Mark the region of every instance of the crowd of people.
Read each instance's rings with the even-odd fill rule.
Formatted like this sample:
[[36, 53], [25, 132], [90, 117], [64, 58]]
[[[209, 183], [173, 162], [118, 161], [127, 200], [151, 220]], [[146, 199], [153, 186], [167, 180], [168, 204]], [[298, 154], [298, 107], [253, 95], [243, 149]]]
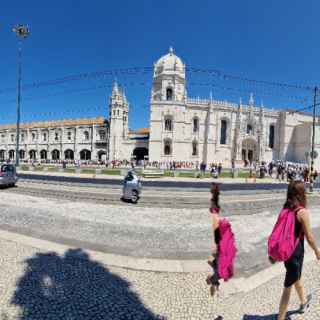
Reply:
[[[192, 170], [199, 171], [200, 175], [204, 176], [208, 171], [214, 179], [220, 177], [223, 169], [222, 163], [209, 163], [194, 161], [153, 161], [141, 160], [137, 161], [133, 160], [94, 160], [40, 160], [38, 161], [32, 160], [21, 161], [21, 163], [29, 164], [34, 166], [39, 165], [46, 165], [50, 164], [55, 165], [59, 165], [63, 167], [69, 166], [80, 167], [103, 167], [113, 169], [142, 167], [146, 169], [154, 169], [175, 171], [176, 170]], [[278, 179], [276, 180], [291, 182], [289, 181], [300, 180], [306, 182], [311, 182], [316, 181], [318, 174], [317, 170], [310, 171], [309, 167], [305, 164], [300, 164], [281, 161], [271, 161], [270, 163], [262, 162], [261, 163], [244, 161], [243, 164], [243, 169], [249, 170], [249, 177], [256, 177], [263, 178], [268, 175], [271, 178]], [[238, 164], [236, 169], [234, 161], [231, 161], [231, 176], [234, 177], [235, 171], [240, 169]], [[7, 162], [13, 162], [13, 160], [8, 160]]]
[[298, 180], [306, 182], [310, 182], [310, 178], [314, 182], [318, 176], [317, 170], [310, 171], [309, 167], [307, 165], [303, 165], [290, 163], [284, 163], [282, 160], [277, 162], [270, 162], [265, 170], [269, 175], [271, 177], [284, 181], [291, 181]]

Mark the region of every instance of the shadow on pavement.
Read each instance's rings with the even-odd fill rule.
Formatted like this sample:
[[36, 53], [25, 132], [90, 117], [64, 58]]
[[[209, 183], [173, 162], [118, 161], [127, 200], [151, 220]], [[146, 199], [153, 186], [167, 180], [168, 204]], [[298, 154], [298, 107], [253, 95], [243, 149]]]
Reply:
[[[243, 315], [245, 316], [241, 319], [244, 320], [277, 320], [277, 318], [278, 314], [272, 314], [268, 315]], [[298, 310], [291, 310], [293, 311], [288, 311], [286, 315], [287, 315], [288, 318], [286, 319], [290, 320], [292, 315], [299, 314], [300, 314]]]
[[19, 319], [23, 320], [40, 319], [113, 319], [117, 320], [126, 319], [155, 320], [165, 318], [154, 314], [144, 306], [138, 295], [130, 287], [130, 283], [118, 276], [109, 272], [105, 266], [89, 258], [88, 254], [81, 249], [70, 249], [61, 257], [56, 252], [44, 253], [38, 253], [25, 261], [26, 265], [25, 273], [17, 282], [17, 287], [10, 303], [20, 307], [21, 311]]

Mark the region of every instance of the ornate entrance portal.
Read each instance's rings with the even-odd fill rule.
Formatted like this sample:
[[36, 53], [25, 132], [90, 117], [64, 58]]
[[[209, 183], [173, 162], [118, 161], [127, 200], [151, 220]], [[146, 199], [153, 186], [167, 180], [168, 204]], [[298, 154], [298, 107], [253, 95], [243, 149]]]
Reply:
[[250, 138], [243, 140], [242, 145], [242, 159], [243, 161], [247, 160], [250, 163], [254, 162], [259, 160], [258, 150], [258, 146], [256, 141], [254, 139]]

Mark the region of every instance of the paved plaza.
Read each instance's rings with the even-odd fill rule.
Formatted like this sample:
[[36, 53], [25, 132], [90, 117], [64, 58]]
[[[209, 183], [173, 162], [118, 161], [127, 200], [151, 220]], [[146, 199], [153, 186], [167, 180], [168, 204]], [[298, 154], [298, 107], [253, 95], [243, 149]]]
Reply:
[[[21, 319], [139, 319], [215, 319], [219, 314], [226, 320], [274, 320], [277, 308], [283, 280], [283, 274], [247, 292], [242, 292], [232, 295], [226, 295], [222, 286], [220, 297], [213, 299], [209, 296], [209, 292], [204, 280], [207, 273], [173, 273], [140, 271], [108, 266], [104, 263], [94, 258], [85, 250], [47, 243], [48, 250], [39, 249], [37, 240], [33, 240], [31, 247], [23, 237], [16, 235], [14, 242], [12, 233], [9, 237], [6, 233], [0, 232], [0, 263], [2, 274], [0, 285], [0, 315], [2, 320]], [[291, 319], [308, 320], [318, 320], [320, 316], [320, 282], [319, 263], [310, 260], [305, 267], [305, 282], [308, 292], [313, 292], [314, 302], [307, 315], [294, 314]], [[298, 305], [295, 295], [290, 306], [290, 310], [296, 309]]]
[[[220, 315], [226, 320], [275, 320], [283, 281], [283, 268], [281, 264], [270, 267], [266, 257], [266, 240], [285, 196], [284, 192], [270, 193], [253, 192], [249, 193], [227, 193], [222, 194], [223, 215], [228, 216], [236, 233], [238, 252], [235, 278], [222, 285], [220, 296], [212, 299], [205, 281], [209, 269], [206, 261], [211, 245], [210, 216], [208, 212], [208, 191], [194, 190], [144, 189], [145, 202], [136, 206], [120, 203], [118, 197], [121, 189], [71, 184], [28, 182], [20, 181], [17, 188], [1, 190], [0, 199], [2, 210], [0, 217], [0, 265], [2, 273], [0, 288], [0, 320], [23, 319], [176, 319], [215, 319]], [[292, 319], [305, 320], [320, 319], [320, 264], [313, 260], [313, 256], [307, 252], [304, 274], [307, 292], [313, 292], [314, 302], [307, 315], [292, 314]], [[313, 229], [319, 236], [320, 218], [317, 214], [320, 206], [320, 199], [316, 194], [309, 197]], [[291, 312], [299, 306], [295, 294], [290, 307]], [[165, 206], [154, 209], [156, 199], [164, 200]], [[33, 195], [27, 194], [28, 187], [33, 190]], [[105, 196], [105, 201], [95, 202]], [[110, 199], [118, 199], [109, 204]], [[87, 201], [79, 200], [83, 196]]]

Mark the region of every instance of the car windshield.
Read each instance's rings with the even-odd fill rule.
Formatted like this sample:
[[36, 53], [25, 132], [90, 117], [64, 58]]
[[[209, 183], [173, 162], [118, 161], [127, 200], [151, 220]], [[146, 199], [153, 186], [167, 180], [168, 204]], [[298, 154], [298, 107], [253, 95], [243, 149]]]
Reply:
[[10, 165], [2, 165], [1, 168], [1, 172], [14, 172], [14, 167]]

